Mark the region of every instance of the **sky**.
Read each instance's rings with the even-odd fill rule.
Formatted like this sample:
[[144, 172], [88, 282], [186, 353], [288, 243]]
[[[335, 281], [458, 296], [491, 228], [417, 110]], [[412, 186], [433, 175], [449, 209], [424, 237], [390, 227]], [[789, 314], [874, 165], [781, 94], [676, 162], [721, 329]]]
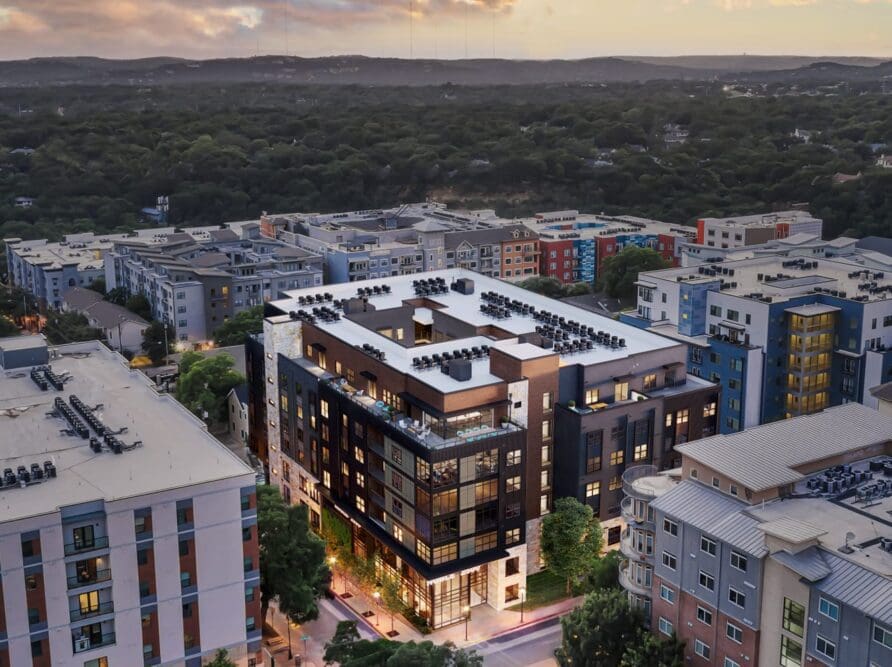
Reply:
[[826, 56], [856, 55], [892, 58], [892, 0], [0, 0], [0, 60], [46, 56], [85, 55], [118, 58], [132, 58], [163, 55], [194, 58], [239, 57], [267, 54], [306, 56], [357, 54], [373, 56], [429, 58], [577, 58], [608, 55], [763, 54]]

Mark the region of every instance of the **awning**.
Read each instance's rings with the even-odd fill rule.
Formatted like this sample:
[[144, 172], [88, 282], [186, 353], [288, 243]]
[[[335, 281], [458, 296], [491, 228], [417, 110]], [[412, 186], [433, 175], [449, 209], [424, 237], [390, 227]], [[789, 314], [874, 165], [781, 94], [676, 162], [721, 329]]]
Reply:
[[631, 379], [635, 376], [631, 374], [626, 374], [628, 375], [617, 376], [613, 378], [614, 382], [623, 382]]
[[664, 364], [662, 367], [667, 370], [669, 370], [684, 366], [685, 366], [685, 363], [681, 362], [672, 362], [674, 363]]
[[323, 345], [319, 343], [312, 343], [310, 347], [318, 352], [325, 352], [327, 348]]
[[369, 371], [364, 370], [360, 372], [360, 375], [365, 378], [372, 381], [377, 381], [377, 376], [373, 373]]

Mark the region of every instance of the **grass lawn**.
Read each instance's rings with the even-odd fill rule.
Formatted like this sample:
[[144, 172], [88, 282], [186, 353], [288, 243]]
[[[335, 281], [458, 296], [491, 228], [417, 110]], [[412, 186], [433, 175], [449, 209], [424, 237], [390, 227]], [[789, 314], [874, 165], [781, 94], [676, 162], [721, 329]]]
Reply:
[[[523, 610], [527, 611], [548, 605], [566, 598], [566, 580], [555, 575], [545, 570], [527, 577], [527, 592]], [[511, 611], [520, 611], [520, 603], [507, 608]]]

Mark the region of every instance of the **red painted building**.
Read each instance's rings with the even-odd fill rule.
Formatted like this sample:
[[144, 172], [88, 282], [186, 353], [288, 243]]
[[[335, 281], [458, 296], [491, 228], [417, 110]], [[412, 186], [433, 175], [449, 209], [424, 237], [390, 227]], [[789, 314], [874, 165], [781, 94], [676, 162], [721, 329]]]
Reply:
[[574, 255], [574, 241], [565, 239], [555, 240], [540, 239], [540, 275], [556, 279], [565, 284], [576, 282], [576, 259]]

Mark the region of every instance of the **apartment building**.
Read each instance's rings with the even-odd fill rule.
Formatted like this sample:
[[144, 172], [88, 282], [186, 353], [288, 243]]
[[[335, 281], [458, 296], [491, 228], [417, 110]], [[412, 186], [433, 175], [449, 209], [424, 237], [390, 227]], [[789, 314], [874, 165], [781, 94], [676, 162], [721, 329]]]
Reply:
[[792, 259], [800, 257], [808, 259], [823, 259], [844, 258], [870, 268], [886, 270], [892, 262], [889, 254], [867, 248], [862, 245], [863, 239], [857, 239], [842, 237], [828, 241], [811, 234], [800, 233], [787, 237], [758, 244], [739, 247], [720, 248], [690, 243], [682, 244], [680, 250], [680, 266], [689, 267], [707, 263], [714, 263], [771, 256]]
[[719, 391], [715, 385], [684, 374], [685, 345], [473, 272], [456, 269], [326, 286], [324, 290], [300, 290], [270, 304], [262, 335], [249, 342], [248, 364], [251, 377], [250, 419], [266, 422], [270, 482], [281, 487], [286, 500], [308, 504], [313, 523], [342, 522], [356, 553], [375, 557], [378, 568], [388, 568], [401, 576], [403, 601], [439, 628], [465, 619], [464, 607], [487, 604], [499, 610], [517, 603], [527, 574], [540, 570], [539, 524], [557, 497], [572, 495], [592, 505], [605, 522], [611, 538], [619, 539], [620, 474], [632, 462], [663, 464], [667, 446], [715, 432]]
[[443, 204], [428, 202], [391, 208], [328, 214], [299, 214], [265, 215], [260, 222], [263, 234], [293, 246], [306, 248], [325, 257], [326, 283], [354, 282], [452, 268], [465, 268], [493, 277], [514, 281], [535, 277], [539, 270], [538, 239], [534, 233], [522, 225], [498, 218], [493, 210], [451, 211]]
[[277, 241], [260, 237], [258, 223], [230, 223], [224, 228], [203, 228], [156, 235], [150, 238], [116, 240], [104, 263], [107, 289], [122, 288], [129, 294], [143, 294], [151, 305], [154, 319], [168, 323], [175, 329], [175, 344], [182, 348], [200, 345], [212, 338], [215, 330], [225, 322], [239, 313], [277, 298], [285, 290], [322, 285], [323, 261], [321, 257], [304, 249], [291, 247]]
[[128, 368], [127, 361], [96, 341], [48, 348], [41, 336], [0, 340], [0, 429], [3, 433], [0, 496], [4, 509], [0, 531], [0, 665], [45, 667], [100, 667], [108, 665], [201, 665], [224, 647], [241, 667], [260, 663], [260, 596], [254, 472], [209, 434], [203, 424], [168, 395], [158, 394], [145, 376]]
[[625, 479], [628, 496], [623, 505], [628, 527], [622, 543], [625, 559], [619, 580], [634, 603], [641, 604], [650, 616], [652, 632], [684, 639], [689, 664], [728, 667], [777, 664], [787, 667], [808, 665], [877, 667], [892, 664], [892, 529], [888, 516], [892, 506], [892, 418], [853, 402], [815, 414], [678, 446], [683, 465], [676, 471], [654, 475], [649, 468], [628, 470]]
[[540, 248], [539, 274], [554, 278], [565, 284], [577, 282], [593, 283], [600, 274], [600, 270], [607, 258], [617, 255], [627, 247], [640, 247], [654, 249], [672, 266], [679, 266], [679, 251], [683, 243], [695, 240], [695, 232], [693, 228], [630, 216], [610, 216], [582, 214], [574, 210], [537, 213], [534, 217], [520, 221], [538, 236]]
[[793, 210], [789, 211], [722, 218], [702, 218], [697, 221], [697, 233], [696, 242], [701, 245], [718, 248], [733, 248], [759, 244], [778, 239], [782, 239], [798, 234], [804, 234], [821, 237], [822, 233], [822, 220], [814, 217], [806, 211]]
[[50, 242], [46, 240], [24, 240], [17, 238], [4, 238], [9, 281], [13, 285], [20, 287], [36, 297], [42, 309], [51, 308], [60, 311], [65, 296], [69, 289], [76, 287], [87, 288], [95, 279], [104, 277], [104, 257], [111, 251], [116, 240], [127, 238], [128, 234], [108, 235], [96, 235], [92, 233], [68, 234], [59, 242]]
[[821, 410], [825, 407], [855, 400], [875, 408], [876, 402], [868, 390], [892, 378], [892, 316], [890, 312], [892, 281], [886, 272], [867, 268], [849, 259], [818, 259], [770, 256], [639, 274], [637, 312], [621, 316], [623, 320], [689, 343], [688, 371], [693, 375], [724, 382], [721, 432], [727, 433], [767, 422]]

